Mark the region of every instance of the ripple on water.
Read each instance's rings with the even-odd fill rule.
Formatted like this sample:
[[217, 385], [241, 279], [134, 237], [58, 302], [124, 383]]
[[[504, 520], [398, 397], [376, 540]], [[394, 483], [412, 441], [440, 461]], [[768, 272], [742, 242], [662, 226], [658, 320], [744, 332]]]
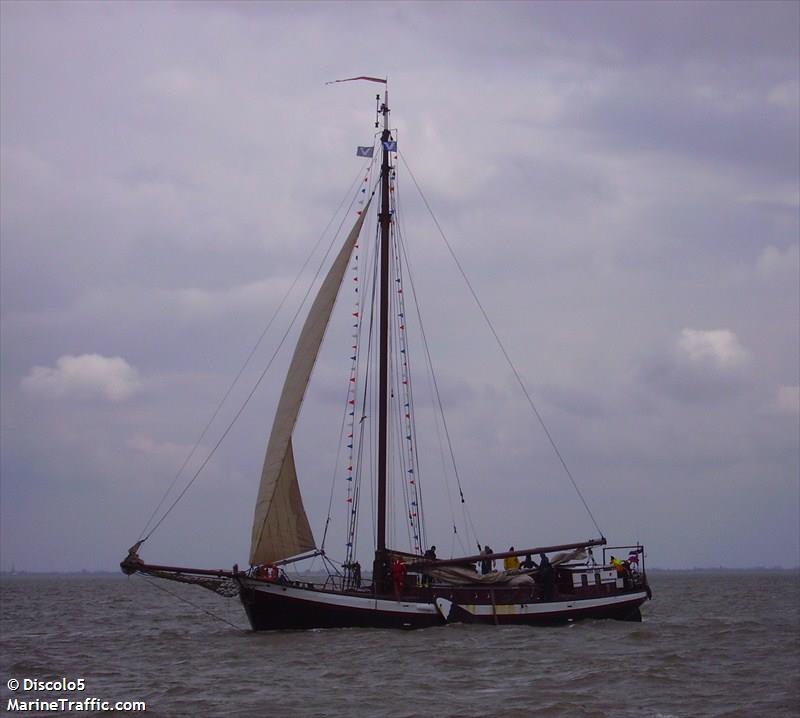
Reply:
[[[644, 606], [645, 623], [587, 622], [552, 628], [451, 625], [411, 632], [353, 629], [259, 634], [238, 632], [140, 581], [117, 578], [15, 578], [1, 581], [0, 664], [4, 675], [48, 677], [82, 675], [98, 698], [147, 700], [149, 716], [254, 716], [277, 713], [297, 718], [337, 715], [394, 718], [437, 715], [446, 718], [561, 716], [593, 718], [796, 717], [799, 703], [797, 666], [800, 658], [798, 603], [800, 583], [788, 573], [769, 576], [771, 591], [763, 591], [764, 579], [742, 574], [704, 576], [689, 574], [653, 574], [655, 601]], [[174, 589], [202, 607], [240, 625], [247, 623], [240, 606], [197, 588], [179, 586]]]

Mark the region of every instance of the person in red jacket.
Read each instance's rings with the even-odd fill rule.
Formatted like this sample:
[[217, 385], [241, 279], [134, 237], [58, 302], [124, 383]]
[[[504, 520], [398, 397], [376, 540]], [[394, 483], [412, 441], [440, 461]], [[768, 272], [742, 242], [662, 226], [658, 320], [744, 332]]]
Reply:
[[401, 559], [395, 559], [392, 565], [391, 571], [394, 585], [394, 590], [397, 595], [401, 594], [403, 592], [405, 585], [407, 570], [406, 565]]

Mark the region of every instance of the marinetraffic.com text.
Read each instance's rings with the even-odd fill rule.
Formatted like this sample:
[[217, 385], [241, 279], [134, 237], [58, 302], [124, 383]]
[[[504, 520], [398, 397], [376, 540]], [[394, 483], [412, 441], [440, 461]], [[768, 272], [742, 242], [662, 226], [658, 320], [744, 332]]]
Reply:
[[6, 687], [15, 694], [7, 698], [5, 709], [8, 713], [19, 712], [84, 712], [88, 713], [109, 712], [146, 712], [146, 701], [111, 701], [93, 697], [83, 696], [79, 698], [73, 696], [45, 697], [35, 694], [46, 693], [61, 693], [82, 692], [86, 690], [86, 683], [84, 678], [45, 680], [34, 678], [9, 678], [6, 682]]

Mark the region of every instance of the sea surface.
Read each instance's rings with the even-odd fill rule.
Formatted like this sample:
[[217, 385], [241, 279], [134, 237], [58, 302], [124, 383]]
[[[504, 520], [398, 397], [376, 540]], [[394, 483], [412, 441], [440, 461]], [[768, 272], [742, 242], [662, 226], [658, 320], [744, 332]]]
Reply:
[[[716, 572], [651, 572], [654, 599], [643, 607], [644, 622], [589, 621], [558, 627], [505, 627], [453, 625], [416, 631], [347, 629], [260, 633], [247, 631], [246, 617], [237, 599], [224, 599], [202, 588], [158, 581], [172, 593], [156, 588], [151, 578], [114, 576], [8, 576], [1, 578], [0, 715], [10, 715], [9, 700], [68, 698], [72, 700], [145, 701], [150, 716], [410, 717], [414, 716], [526, 718], [530, 716], [672, 718], [776, 718], [800, 716], [800, 572]], [[85, 681], [85, 689], [57, 692], [23, 690], [23, 679]], [[16, 693], [8, 689], [9, 678], [21, 681]], [[60, 715], [33, 710], [24, 715]]]

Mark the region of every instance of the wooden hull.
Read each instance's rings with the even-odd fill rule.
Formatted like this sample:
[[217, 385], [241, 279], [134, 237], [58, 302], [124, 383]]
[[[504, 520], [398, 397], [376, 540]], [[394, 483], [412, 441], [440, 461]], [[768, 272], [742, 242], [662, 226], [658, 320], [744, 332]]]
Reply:
[[630, 620], [642, 620], [638, 608], [649, 597], [646, 586], [616, 591], [602, 595], [559, 595], [550, 600], [536, 600], [530, 591], [511, 588], [488, 589], [472, 587], [420, 589], [407, 596], [376, 596], [366, 591], [329, 591], [292, 584], [275, 583], [253, 578], [241, 578], [240, 596], [252, 627], [255, 631], [268, 630], [355, 627], [388, 628], [422, 628], [456, 622], [498, 625], [550, 625], [588, 618]]

